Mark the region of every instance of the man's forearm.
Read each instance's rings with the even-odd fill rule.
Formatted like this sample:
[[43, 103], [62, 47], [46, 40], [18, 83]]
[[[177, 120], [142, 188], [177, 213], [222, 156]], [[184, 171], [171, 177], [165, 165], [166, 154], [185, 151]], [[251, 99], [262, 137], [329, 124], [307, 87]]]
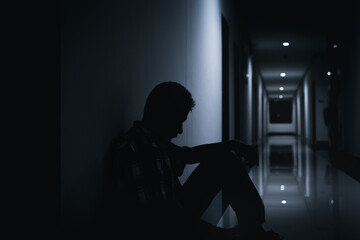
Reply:
[[186, 150], [184, 157], [187, 164], [192, 164], [201, 162], [201, 160], [206, 159], [211, 156], [213, 156], [216, 154], [220, 154], [225, 152], [226, 150], [226, 143], [224, 142], [218, 142], [216, 143], [206, 144], [195, 146]]
[[236, 140], [232, 140], [228, 141], [220, 142], [215, 143], [199, 145], [186, 150], [184, 155], [185, 161], [188, 164], [198, 163], [207, 159], [216, 156], [220, 156], [229, 153], [230, 151], [234, 151], [236, 155], [244, 156], [245, 158], [249, 158], [256, 161], [257, 155], [252, 146], [248, 145]]

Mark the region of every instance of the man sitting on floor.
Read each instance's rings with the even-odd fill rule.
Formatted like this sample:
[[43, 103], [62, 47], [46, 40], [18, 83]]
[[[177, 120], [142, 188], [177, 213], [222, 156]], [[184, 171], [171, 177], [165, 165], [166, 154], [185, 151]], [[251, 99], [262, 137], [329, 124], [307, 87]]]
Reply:
[[[239, 155], [247, 159], [250, 167], [257, 164], [258, 158], [256, 148], [234, 140], [202, 145], [193, 147], [181, 147], [174, 144], [170, 141], [183, 131], [182, 126], [195, 104], [190, 92], [180, 84], [173, 82], [165, 82], [156, 86], [149, 95], [144, 110], [142, 121], [135, 121], [133, 126], [125, 135], [118, 138], [115, 142], [112, 154], [112, 199], [109, 209], [111, 226], [108, 226], [108, 234], [117, 238], [121, 236], [126, 236], [130, 239], [219, 239], [280, 239], [278, 235], [270, 231], [264, 231], [262, 225], [265, 221], [265, 212], [263, 202], [240, 160]], [[231, 229], [227, 229], [214, 226], [200, 219], [202, 215], [216, 195], [221, 189], [223, 194], [223, 202], [231, 205], [235, 212], [238, 220], [238, 225]], [[182, 186], [177, 177], [182, 175], [185, 165], [200, 163]]]

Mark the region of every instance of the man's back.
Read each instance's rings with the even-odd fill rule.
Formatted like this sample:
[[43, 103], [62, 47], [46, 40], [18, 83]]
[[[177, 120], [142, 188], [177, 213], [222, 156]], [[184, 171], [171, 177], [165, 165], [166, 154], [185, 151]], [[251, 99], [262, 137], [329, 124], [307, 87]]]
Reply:
[[112, 184], [110, 188], [111, 196], [111, 209], [108, 210], [114, 221], [120, 221], [123, 230], [137, 235], [141, 235], [145, 232], [151, 235], [168, 237], [169, 229], [174, 234], [178, 231], [174, 228], [180, 227], [182, 215], [179, 199], [180, 184], [176, 174], [177, 171], [173, 169], [174, 161], [169, 151], [170, 144], [163, 143], [154, 137], [139, 121], [135, 121], [133, 126], [124, 136], [118, 137], [114, 143], [111, 156], [111, 165], [110, 165]]

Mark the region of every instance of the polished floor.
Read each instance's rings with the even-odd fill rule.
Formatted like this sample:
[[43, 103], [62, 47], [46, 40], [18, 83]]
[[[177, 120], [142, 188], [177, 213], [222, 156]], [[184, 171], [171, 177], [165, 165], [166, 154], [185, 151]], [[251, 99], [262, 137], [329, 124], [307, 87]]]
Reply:
[[[266, 216], [266, 221], [264, 228], [268, 230], [272, 229], [284, 236], [286, 240], [360, 240], [360, 183], [340, 170], [331, 165], [327, 150], [315, 151], [294, 136], [271, 136], [259, 147], [260, 159], [259, 166], [253, 167], [249, 173], [265, 204]], [[225, 227], [230, 227], [236, 223], [236, 217], [231, 209], [226, 211], [218, 225]]]

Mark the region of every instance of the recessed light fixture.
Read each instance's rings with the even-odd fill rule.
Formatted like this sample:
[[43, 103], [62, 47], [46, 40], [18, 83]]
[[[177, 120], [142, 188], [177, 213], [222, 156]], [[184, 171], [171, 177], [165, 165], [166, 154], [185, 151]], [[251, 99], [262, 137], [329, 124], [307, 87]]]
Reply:
[[286, 75], [286, 73], [280, 73], [281, 78], [282, 77], [285, 77]]
[[331, 74], [330, 70], [329, 72], [328, 70], [327, 75], [330, 76]]
[[284, 87], [281, 87], [279, 88], [281, 92], [282, 91], [284, 90]]
[[283, 46], [287, 47], [288, 45], [289, 47], [289, 42], [283, 42]]

